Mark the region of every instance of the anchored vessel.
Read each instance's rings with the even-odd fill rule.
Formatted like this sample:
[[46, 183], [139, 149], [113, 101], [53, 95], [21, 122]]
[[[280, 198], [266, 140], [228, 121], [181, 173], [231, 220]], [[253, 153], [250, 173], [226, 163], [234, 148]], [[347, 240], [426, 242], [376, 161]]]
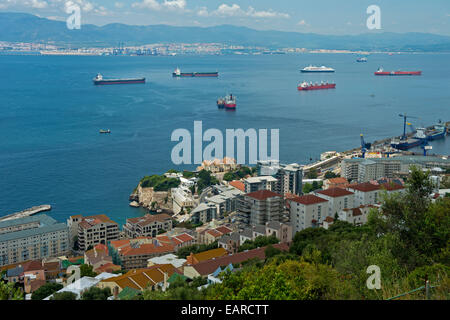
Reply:
[[93, 80], [94, 85], [98, 85], [117, 84], [130, 84], [145, 83], [145, 78], [141, 78], [123, 79], [103, 79], [103, 76], [99, 73]]
[[311, 90], [330, 89], [334, 89], [336, 86], [337, 85], [333, 83], [323, 82], [323, 80], [320, 84], [318, 83], [314, 83], [314, 84], [311, 82], [309, 83], [305, 81], [301, 83], [300, 83], [297, 88], [300, 91], [307, 90]]
[[335, 70], [333, 68], [322, 66], [319, 67], [310, 65], [311, 66], [306, 67], [302, 69], [301, 68], [301, 72], [306, 73], [310, 73], [325, 72], [329, 73], [331, 72], [335, 72]]
[[224, 108], [226, 100], [226, 98], [221, 98], [223, 97], [219, 98], [218, 97], [217, 104], [218, 108]]
[[102, 129], [98, 132], [101, 134], [107, 134], [111, 133], [111, 130], [109, 129], [106, 130]]
[[355, 61], [360, 62], [367, 62], [367, 58], [365, 57], [360, 57]]
[[421, 75], [421, 71], [384, 71], [383, 68], [380, 67], [374, 74], [380, 76], [396, 76], [413, 75]]
[[231, 94], [225, 97], [225, 101], [224, 105], [225, 109], [231, 110], [235, 110], [236, 108], [236, 97]]
[[172, 74], [173, 77], [218, 77], [218, 72], [197, 72], [183, 73], [178, 67]]

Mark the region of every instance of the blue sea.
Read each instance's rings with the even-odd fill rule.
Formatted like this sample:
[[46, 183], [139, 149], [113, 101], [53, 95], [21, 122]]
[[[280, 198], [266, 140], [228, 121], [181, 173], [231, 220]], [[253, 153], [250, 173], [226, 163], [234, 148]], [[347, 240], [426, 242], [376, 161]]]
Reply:
[[[172, 131], [178, 128], [193, 130], [194, 120], [203, 120], [203, 129], [267, 128], [280, 130], [280, 161], [288, 163], [296, 162], [305, 164], [318, 158], [321, 152], [332, 150], [342, 151], [360, 146], [360, 133], [369, 141], [401, 135], [404, 121], [398, 115], [405, 112], [420, 119], [410, 119], [417, 126], [435, 124], [439, 119], [450, 121], [450, 67], [448, 54], [371, 54], [367, 63], [355, 63], [357, 56], [353, 54], [298, 54], [300, 55], [135, 57], [119, 56], [78, 57], [70, 56], [0, 56], [0, 216], [42, 204], [50, 204], [54, 207], [48, 214], [61, 221], [74, 214], [106, 214], [121, 224], [128, 218], [143, 214], [142, 210], [129, 207], [128, 197], [143, 176], [162, 173], [170, 169], [191, 169], [196, 166], [175, 166], [171, 161], [171, 150], [176, 143], [170, 140]], [[99, 71], [106, 78], [147, 77], [147, 84], [141, 85], [93, 86], [92, 79]], [[337, 83], [337, 89], [298, 93], [296, 85], [301, 81], [329, 80]], [[170, 75], [177, 66], [184, 71], [220, 71], [220, 78], [195, 78], [175, 79]], [[421, 77], [377, 77], [372, 74], [381, 66], [387, 70], [423, 70]], [[231, 92], [237, 96], [238, 106], [236, 112], [227, 112], [216, 108], [216, 98]], [[335, 74], [301, 74], [299, 70], [308, 64], [325, 65], [337, 69]], [[433, 153], [450, 154], [450, 143], [448, 139], [433, 142]], [[99, 135], [99, 129], [111, 129], [111, 135]]]

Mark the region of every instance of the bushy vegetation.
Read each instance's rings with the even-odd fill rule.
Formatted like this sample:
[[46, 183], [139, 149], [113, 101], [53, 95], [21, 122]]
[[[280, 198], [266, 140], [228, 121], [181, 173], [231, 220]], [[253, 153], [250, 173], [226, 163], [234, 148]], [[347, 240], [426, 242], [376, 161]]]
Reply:
[[82, 294], [82, 300], [107, 300], [107, 298], [111, 296], [111, 292], [110, 288], [106, 287], [108, 288], [101, 289], [97, 287], [91, 287]]
[[248, 175], [252, 175], [255, 171], [255, 170], [256, 169], [245, 166], [241, 166], [237, 171], [233, 172], [229, 172], [225, 173], [223, 179], [226, 181], [239, 180], [243, 178]]
[[204, 244], [196, 244], [189, 246], [180, 248], [177, 252], [176, 254], [179, 258], [183, 258], [183, 259], [190, 255], [191, 252], [195, 254], [198, 253], [218, 248], [218, 242], [216, 241], [208, 245]]
[[64, 292], [54, 293], [53, 296], [49, 299], [52, 300], [75, 300], [77, 299], [77, 295], [75, 293], [68, 291], [62, 291]]
[[257, 236], [253, 241], [247, 240], [240, 246], [238, 251], [241, 252], [247, 250], [251, 250], [257, 248], [264, 247], [271, 244], [275, 244], [279, 243], [279, 240], [274, 236], [268, 236], [270, 237], [264, 236]]
[[303, 193], [307, 194], [311, 192], [322, 188], [323, 184], [323, 182], [322, 181], [318, 182], [314, 180], [312, 184], [308, 183], [305, 183], [303, 187]]
[[199, 277], [194, 279], [190, 283], [185, 281], [181, 278], [177, 278], [174, 282], [171, 283], [168, 289], [164, 292], [160, 290], [156, 291], [146, 290], [143, 292], [142, 299], [147, 300], [202, 300], [206, 298], [205, 291], [203, 290], [201, 291], [196, 288], [207, 283], [206, 279]]
[[175, 178], [168, 178], [163, 175], [153, 175], [151, 176], [146, 176], [140, 181], [141, 187], [146, 188], [153, 187], [154, 191], [168, 191], [169, 189], [178, 187], [180, 183], [179, 179]]
[[63, 285], [58, 283], [48, 282], [42, 286], [32, 293], [31, 299], [34, 300], [42, 300], [63, 288]]
[[197, 191], [198, 194], [201, 194], [202, 191], [209, 186], [214, 185], [219, 183], [219, 182], [209, 171], [205, 170], [201, 170], [198, 174]]
[[6, 283], [2, 280], [0, 278], [0, 300], [23, 300], [23, 295], [22, 291], [18, 288], [17, 289], [13, 283]]

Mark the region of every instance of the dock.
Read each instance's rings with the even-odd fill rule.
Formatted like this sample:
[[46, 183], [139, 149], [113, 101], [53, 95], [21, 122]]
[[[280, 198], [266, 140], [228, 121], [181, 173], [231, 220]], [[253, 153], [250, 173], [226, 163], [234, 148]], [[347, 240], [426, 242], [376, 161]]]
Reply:
[[27, 217], [42, 212], [50, 211], [52, 209], [51, 205], [39, 205], [41, 206], [37, 206], [30, 208], [26, 209], [22, 211], [6, 215], [7, 216], [0, 217], [0, 221], [5, 221], [10, 220]]

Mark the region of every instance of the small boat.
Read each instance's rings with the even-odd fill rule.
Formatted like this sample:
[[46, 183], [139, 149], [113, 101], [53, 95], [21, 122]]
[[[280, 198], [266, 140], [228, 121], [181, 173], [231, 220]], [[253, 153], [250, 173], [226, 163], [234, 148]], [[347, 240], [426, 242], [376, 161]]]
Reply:
[[223, 97], [219, 98], [217, 101], [217, 104], [218, 108], [224, 108], [226, 100], [226, 98], [221, 98]]
[[360, 57], [355, 61], [360, 62], [367, 62], [367, 58], [365, 57]]
[[106, 130], [102, 129], [98, 132], [101, 134], [110, 134], [111, 132], [111, 130], [109, 129]]

